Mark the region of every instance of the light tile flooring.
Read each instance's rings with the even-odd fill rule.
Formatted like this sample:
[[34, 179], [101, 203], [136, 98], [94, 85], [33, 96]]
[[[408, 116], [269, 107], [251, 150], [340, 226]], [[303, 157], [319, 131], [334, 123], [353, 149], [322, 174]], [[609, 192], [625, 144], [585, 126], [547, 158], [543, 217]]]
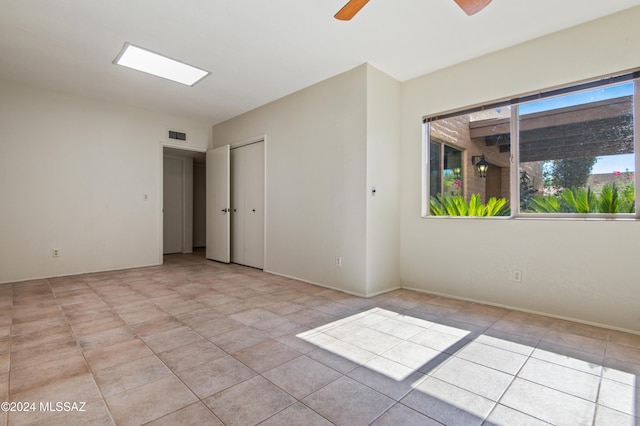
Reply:
[[640, 337], [515, 311], [401, 290], [366, 300], [236, 265], [220, 265], [197, 254], [168, 256], [162, 266], [0, 285], [0, 401], [12, 401], [14, 411], [0, 413], [0, 424], [175, 425], [331, 425], [528, 425], [547, 424], [580, 425], [639, 425]]

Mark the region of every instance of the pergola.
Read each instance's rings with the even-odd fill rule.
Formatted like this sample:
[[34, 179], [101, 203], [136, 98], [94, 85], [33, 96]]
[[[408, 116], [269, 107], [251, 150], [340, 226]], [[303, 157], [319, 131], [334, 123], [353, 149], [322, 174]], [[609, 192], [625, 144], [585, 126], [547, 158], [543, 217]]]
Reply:
[[[520, 162], [529, 162], [581, 157], [590, 157], [634, 153], [633, 106], [632, 95], [579, 105], [521, 115], [519, 124], [520, 130]], [[469, 125], [471, 138], [476, 140], [484, 139], [486, 146], [498, 146], [501, 152], [510, 152], [510, 118], [472, 120]]]

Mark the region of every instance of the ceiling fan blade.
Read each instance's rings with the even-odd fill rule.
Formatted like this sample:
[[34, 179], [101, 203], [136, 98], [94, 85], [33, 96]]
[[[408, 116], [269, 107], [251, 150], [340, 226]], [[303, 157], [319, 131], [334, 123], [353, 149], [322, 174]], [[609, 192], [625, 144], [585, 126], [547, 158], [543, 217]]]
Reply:
[[350, 0], [334, 17], [339, 20], [350, 20], [361, 10], [364, 5], [368, 3], [369, 0]]
[[458, 5], [466, 14], [470, 16], [475, 14], [479, 12], [487, 6], [492, 0], [454, 0]]

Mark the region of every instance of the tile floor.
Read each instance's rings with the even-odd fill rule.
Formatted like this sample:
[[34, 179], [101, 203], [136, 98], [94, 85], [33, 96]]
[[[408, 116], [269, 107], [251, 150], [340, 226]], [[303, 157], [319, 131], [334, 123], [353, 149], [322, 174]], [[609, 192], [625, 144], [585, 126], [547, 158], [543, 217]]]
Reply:
[[162, 266], [0, 285], [0, 401], [12, 401], [14, 411], [0, 413], [0, 424], [19, 425], [110, 425], [254, 425], [483, 425], [640, 425], [640, 403], [637, 378], [640, 373], [640, 337], [623, 333], [524, 313], [403, 290], [368, 299], [359, 298], [235, 265], [223, 265], [204, 260], [201, 254], [167, 256]]

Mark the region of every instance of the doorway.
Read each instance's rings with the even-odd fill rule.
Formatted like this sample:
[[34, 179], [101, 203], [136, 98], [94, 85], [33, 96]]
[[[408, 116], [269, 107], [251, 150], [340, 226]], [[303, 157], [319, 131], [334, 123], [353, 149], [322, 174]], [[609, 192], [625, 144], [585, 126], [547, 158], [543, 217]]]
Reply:
[[484, 202], [487, 202], [490, 198], [494, 197], [498, 199], [502, 197], [502, 168], [492, 164], [488, 169], [486, 175], [486, 193]]
[[184, 159], [165, 155], [163, 159], [163, 254], [184, 253], [184, 244], [184, 202], [185, 194], [184, 175], [185, 163]]
[[206, 193], [206, 180], [204, 175], [205, 161], [205, 153], [201, 152], [167, 147], [162, 147], [163, 164], [162, 177], [163, 181], [162, 186], [162, 254], [183, 253], [191, 253], [195, 247], [203, 247], [206, 243], [205, 231], [206, 207], [204, 198]]

